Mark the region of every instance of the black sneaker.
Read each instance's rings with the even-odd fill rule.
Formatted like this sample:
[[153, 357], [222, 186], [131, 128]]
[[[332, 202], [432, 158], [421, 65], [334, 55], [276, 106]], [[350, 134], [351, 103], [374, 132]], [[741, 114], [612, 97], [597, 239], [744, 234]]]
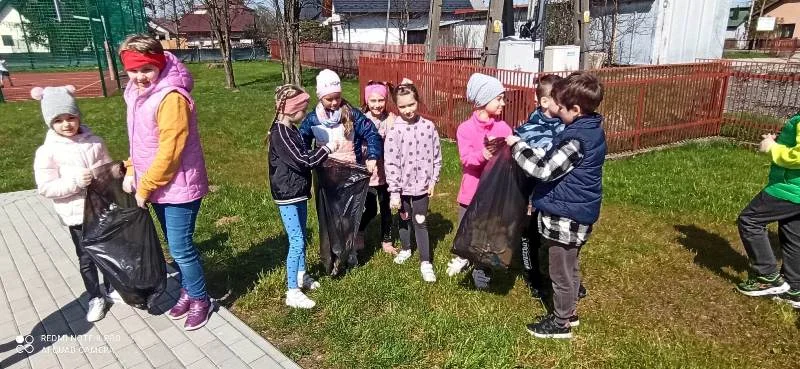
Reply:
[[800, 309], [800, 290], [791, 289], [791, 290], [773, 297], [774, 300], [789, 303], [792, 307], [796, 309]]
[[532, 323], [527, 325], [527, 331], [535, 337], [540, 338], [570, 339], [572, 338], [571, 328], [570, 325], [564, 326], [559, 326], [555, 320], [555, 316], [551, 314], [547, 316], [537, 323]]
[[585, 298], [588, 294], [588, 292], [584, 285], [581, 283], [579, 287], [578, 294], [578, 298], [581, 299]]
[[753, 274], [745, 281], [737, 285], [737, 290], [742, 293], [748, 296], [757, 296], [778, 295], [789, 291], [790, 287], [781, 276], [779, 272], [763, 276]]

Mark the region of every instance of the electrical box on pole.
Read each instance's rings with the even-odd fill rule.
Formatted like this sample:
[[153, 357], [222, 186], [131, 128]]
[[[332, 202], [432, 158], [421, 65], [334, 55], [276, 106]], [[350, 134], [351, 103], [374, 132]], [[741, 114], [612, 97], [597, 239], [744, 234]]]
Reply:
[[504, 0], [490, 0], [489, 10], [487, 18], [484, 46], [483, 60], [483, 65], [487, 67], [496, 67], [497, 65], [499, 48], [499, 42], [502, 35], [503, 28], [502, 23], [503, 16]]

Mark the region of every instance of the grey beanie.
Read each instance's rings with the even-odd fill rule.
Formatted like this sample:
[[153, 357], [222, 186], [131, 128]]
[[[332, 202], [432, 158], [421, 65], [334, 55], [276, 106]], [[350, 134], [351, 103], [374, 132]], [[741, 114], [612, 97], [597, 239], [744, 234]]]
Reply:
[[41, 101], [41, 107], [45, 125], [50, 129], [52, 123], [55, 118], [62, 114], [68, 114], [80, 117], [81, 115], [74, 96], [75, 91], [75, 87], [71, 85], [56, 87], [36, 87], [31, 90], [31, 96], [35, 99]]
[[475, 107], [481, 107], [485, 106], [499, 95], [504, 93], [505, 89], [502, 83], [497, 78], [487, 75], [479, 73], [474, 73], [470, 78], [467, 84], [467, 98], [469, 102], [473, 102]]

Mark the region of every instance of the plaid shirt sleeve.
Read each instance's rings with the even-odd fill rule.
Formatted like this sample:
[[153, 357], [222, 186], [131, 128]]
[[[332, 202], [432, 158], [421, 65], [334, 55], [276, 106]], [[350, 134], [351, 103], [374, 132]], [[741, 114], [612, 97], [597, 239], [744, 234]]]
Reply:
[[548, 182], [556, 180], [562, 177], [571, 171], [583, 158], [579, 141], [572, 139], [561, 143], [546, 153], [542, 150], [537, 150], [531, 149], [529, 145], [523, 141], [518, 142], [512, 149], [513, 157], [523, 170], [527, 174], [544, 182]]

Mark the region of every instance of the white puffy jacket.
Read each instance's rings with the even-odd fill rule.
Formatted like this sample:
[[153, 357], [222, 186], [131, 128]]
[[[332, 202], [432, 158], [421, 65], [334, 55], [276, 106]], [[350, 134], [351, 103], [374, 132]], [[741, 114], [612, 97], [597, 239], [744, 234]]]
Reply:
[[38, 194], [53, 200], [54, 208], [64, 224], [69, 226], [82, 224], [86, 190], [79, 187], [78, 178], [84, 169], [91, 169], [110, 162], [111, 158], [102, 139], [96, 136], [85, 126], [81, 125], [80, 133], [72, 137], [64, 137], [52, 130], [48, 130], [44, 144], [37, 149], [34, 162], [34, 171]]

